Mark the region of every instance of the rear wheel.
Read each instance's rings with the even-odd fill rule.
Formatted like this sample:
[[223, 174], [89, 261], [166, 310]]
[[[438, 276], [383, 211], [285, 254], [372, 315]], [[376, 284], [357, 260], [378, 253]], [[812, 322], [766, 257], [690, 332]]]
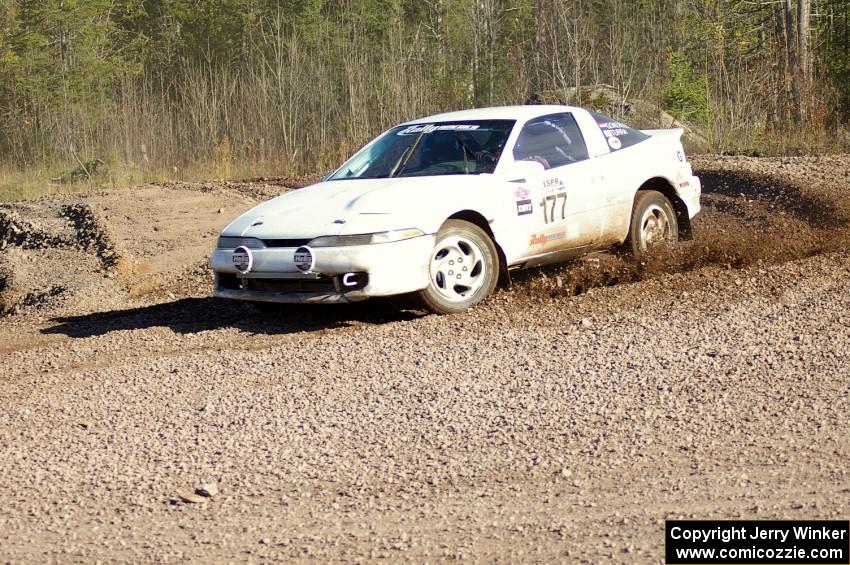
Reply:
[[495, 245], [490, 237], [479, 227], [469, 222], [458, 220], [447, 220], [437, 234], [436, 243], [430, 257], [429, 273], [430, 277], [429, 286], [418, 293], [420, 300], [427, 309], [438, 314], [450, 314], [464, 311], [487, 297], [494, 289], [498, 279], [499, 263]]
[[673, 246], [678, 243], [678, 225], [676, 215], [671, 202], [663, 195], [655, 190], [638, 191], [632, 212], [629, 234], [626, 244], [626, 248], [632, 255], [637, 257], [650, 254], [660, 248]]

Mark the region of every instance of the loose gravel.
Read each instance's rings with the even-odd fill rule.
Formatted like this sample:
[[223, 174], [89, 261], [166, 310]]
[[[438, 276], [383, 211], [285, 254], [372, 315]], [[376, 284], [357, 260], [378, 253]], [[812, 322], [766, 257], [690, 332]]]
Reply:
[[[844, 247], [847, 178], [833, 158], [781, 160], [706, 157], [696, 163], [710, 183], [697, 239], [659, 265], [629, 265], [611, 254], [593, 256], [571, 266], [525, 273], [474, 311], [450, 317], [423, 316], [388, 300], [337, 307], [287, 308], [276, 318], [263, 318], [248, 305], [218, 302], [205, 296], [203, 270], [178, 272], [149, 294], [131, 296], [123, 274], [86, 287], [92, 298], [18, 307], [18, 314], [1, 318], [0, 429], [0, 559], [12, 562], [342, 561], [619, 562], [659, 563], [663, 554], [663, 521], [668, 518], [846, 518], [850, 500], [850, 247]], [[233, 196], [225, 189], [197, 193], [246, 207], [244, 186]], [[142, 255], [118, 225], [109, 233], [128, 254]], [[754, 225], [777, 235], [742, 239]], [[809, 199], [794, 212], [799, 199], [781, 200], [792, 189]], [[834, 175], [810, 184], [824, 166], [834, 167]]]

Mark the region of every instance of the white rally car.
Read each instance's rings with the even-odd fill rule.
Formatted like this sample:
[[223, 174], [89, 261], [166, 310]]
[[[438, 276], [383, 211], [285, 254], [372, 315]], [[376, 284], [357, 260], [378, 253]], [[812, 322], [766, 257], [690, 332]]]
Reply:
[[537, 105], [478, 109], [436, 115], [398, 125], [379, 136], [319, 183], [280, 196], [251, 209], [224, 228], [210, 262], [215, 273], [214, 296], [260, 302], [332, 303], [358, 301], [369, 297], [415, 293], [427, 308], [440, 314], [463, 311], [488, 296], [510, 270], [571, 259], [589, 251], [621, 244], [637, 255], [661, 242], [674, 243], [691, 235], [691, 218], [700, 211], [701, 185], [685, 158], [680, 129], [639, 131], [610, 118], [578, 107]]

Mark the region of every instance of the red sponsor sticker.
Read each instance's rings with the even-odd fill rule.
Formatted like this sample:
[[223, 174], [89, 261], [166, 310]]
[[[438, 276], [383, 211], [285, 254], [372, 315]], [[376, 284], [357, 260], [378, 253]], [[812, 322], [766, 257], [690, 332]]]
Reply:
[[558, 233], [540, 234], [533, 234], [530, 239], [529, 246], [545, 245], [545, 244], [565, 238], [565, 232], [556, 232]]

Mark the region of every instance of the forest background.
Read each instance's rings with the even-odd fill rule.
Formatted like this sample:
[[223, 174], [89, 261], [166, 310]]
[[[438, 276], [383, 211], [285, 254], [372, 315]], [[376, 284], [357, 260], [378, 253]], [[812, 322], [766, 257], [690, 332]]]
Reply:
[[68, 184], [120, 185], [165, 178], [219, 178], [310, 174], [328, 171], [374, 135], [397, 122], [445, 110], [526, 102], [532, 96], [595, 108], [645, 127], [657, 126], [655, 117], [633, 111], [638, 106], [662, 109], [700, 134], [691, 151], [772, 154], [846, 152], [850, 144], [850, 0], [0, 0], [0, 201], [67, 189]]

